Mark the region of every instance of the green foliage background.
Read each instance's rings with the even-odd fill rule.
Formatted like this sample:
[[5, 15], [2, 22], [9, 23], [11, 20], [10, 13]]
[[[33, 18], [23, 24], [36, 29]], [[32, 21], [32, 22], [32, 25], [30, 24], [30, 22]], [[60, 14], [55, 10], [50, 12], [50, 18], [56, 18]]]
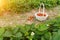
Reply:
[[60, 0], [9, 0], [8, 3], [9, 4], [5, 6], [4, 9], [9, 11], [16, 12], [21, 12], [30, 11], [31, 9], [38, 8], [40, 4], [40, 3], [44, 3], [46, 8], [49, 8], [54, 7], [60, 4]]

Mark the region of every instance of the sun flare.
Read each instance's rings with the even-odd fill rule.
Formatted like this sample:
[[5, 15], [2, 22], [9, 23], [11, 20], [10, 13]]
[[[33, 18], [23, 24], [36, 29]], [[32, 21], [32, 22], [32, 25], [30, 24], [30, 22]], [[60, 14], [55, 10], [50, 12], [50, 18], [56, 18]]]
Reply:
[[0, 7], [4, 7], [5, 4], [6, 6], [8, 1], [6, 0], [0, 0]]
[[3, 4], [3, 0], [0, 0], [0, 8]]

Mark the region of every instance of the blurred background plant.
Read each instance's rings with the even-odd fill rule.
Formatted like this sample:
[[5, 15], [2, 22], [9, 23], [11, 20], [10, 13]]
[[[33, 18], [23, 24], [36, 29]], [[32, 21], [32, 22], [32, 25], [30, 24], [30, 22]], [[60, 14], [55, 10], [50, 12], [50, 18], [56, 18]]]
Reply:
[[[60, 0], [37, 0], [39, 1], [35, 0], [10, 0], [6, 1], [8, 0], [2, 0], [6, 2], [4, 2], [6, 4], [4, 5], [3, 6], [0, 10], [3, 9], [4, 11], [17, 12], [17, 13], [22, 12], [30, 11], [31, 9], [35, 9], [39, 7], [40, 3], [44, 2], [43, 3], [45, 4], [46, 8], [51, 8], [52, 6], [52, 8], [60, 4]], [[1, 2], [2, 5], [4, 3], [2, 2]]]

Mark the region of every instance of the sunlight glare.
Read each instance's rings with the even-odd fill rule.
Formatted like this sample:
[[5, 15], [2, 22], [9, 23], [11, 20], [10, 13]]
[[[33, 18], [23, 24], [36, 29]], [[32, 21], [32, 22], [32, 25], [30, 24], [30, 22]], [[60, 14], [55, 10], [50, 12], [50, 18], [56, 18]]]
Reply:
[[3, 0], [0, 0], [0, 8], [3, 4]]

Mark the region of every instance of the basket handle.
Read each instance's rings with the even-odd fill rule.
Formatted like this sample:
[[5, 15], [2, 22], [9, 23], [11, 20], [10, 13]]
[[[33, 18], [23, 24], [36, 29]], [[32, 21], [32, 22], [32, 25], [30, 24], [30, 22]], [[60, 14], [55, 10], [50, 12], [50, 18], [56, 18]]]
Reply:
[[45, 8], [44, 3], [41, 3], [39, 8], [39, 12], [41, 12], [41, 6], [43, 6], [42, 10], [43, 9], [42, 13], [44, 14], [45, 10]]

